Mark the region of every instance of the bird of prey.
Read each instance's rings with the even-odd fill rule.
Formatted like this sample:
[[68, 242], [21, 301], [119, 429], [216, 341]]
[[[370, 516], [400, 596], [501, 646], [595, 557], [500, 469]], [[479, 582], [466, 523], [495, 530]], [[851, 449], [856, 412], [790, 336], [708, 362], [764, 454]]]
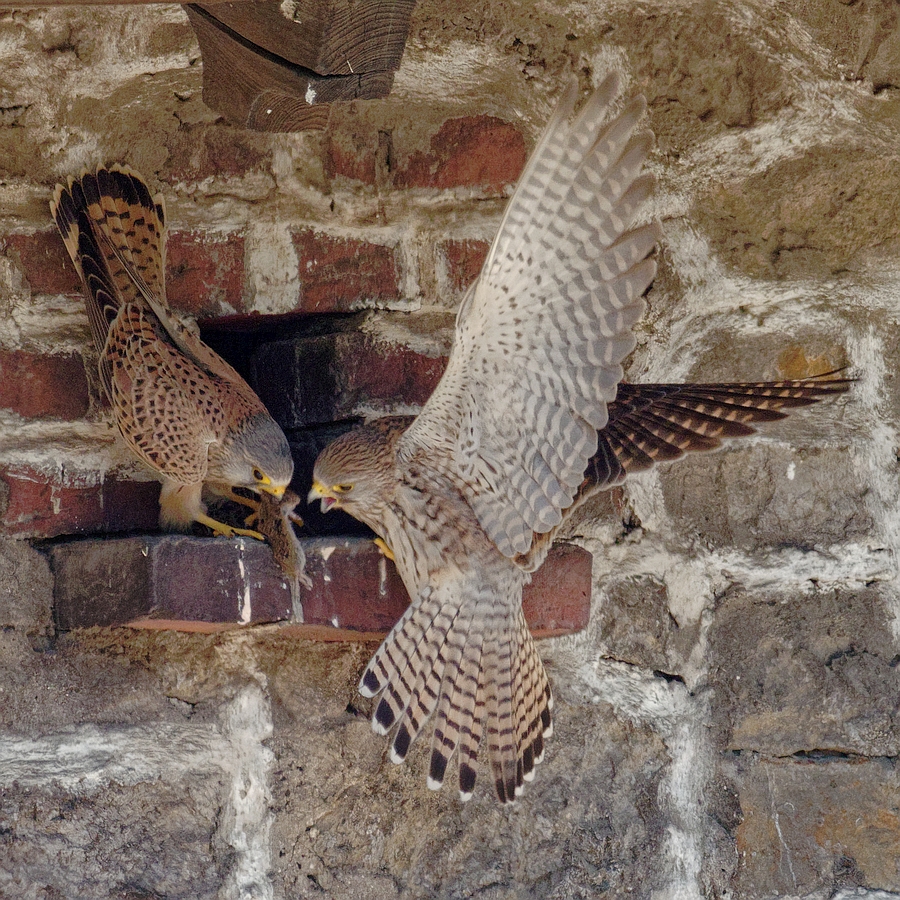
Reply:
[[83, 285], [91, 334], [98, 354], [99, 375], [121, 433], [129, 447], [161, 479], [160, 522], [164, 528], [185, 529], [197, 521], [223, 536], [238, 534], [261, 537], [257, 532], [228, 525], [209, 516], [201, 495], [204, 485], [216, 494], [253, 504], [232, 491], [237, 487], [282, 497], [291, 479], [294, 466], [286, 438], [244, 378], [171, 314], [165, 292], [165, 214], [162, 196], [153, 196], [142, 178], [126, 167], [110, 166], [57, 186], [50, 209]]
[[371, 527], [389, 546], [412, 603], [369, 662], [358, 687], [365, 697], [378, 696], [372, 727], [383, 734], [394, 728], [391, 759], [401, 763], [429, 717], [434, 719], [428, 786], [439, 789], [455, 753], [460, 797], [472, 797], [479, 746], [485, 738], [496, 791], [501, 802], [512, 802], [533, 775], [551, 731], [552, 696], [548, 678], [522, 613], [522, 588], [544, 559], [559, 525], [585, 498], [620, 483], [628, 473], [753, 432], [752, 424], [782, 418], [785, 410], [847, 389], [847, 379], [827, 377], [769, 383], [640, 385], [622, 383], [622, 362], [635, 346], [632, 328], [645, 310], [642, 296], [655, 275], [656, 225], [639, 223], [654, 180], [641, 172], [653, 138], [639, 126], [646, 104], [638, 97], [614, 112], [619, 81], [609, 76], [574, 117], [577, 84], [567, 88], [524, 170], [480, 274], [459, 308], [452, 351], [443, 377], [417, 418], [380, 418], [340, 437], [319, 454], [309, 501], [320, 498], [323, 510], [339, 507]]

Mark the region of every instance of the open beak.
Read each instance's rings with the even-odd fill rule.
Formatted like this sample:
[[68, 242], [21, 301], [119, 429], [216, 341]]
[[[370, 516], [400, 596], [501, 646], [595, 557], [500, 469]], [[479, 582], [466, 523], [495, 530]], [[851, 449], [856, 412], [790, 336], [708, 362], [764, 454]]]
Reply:
[[328, 512], [336, 502], [337, 498], [332, 494], [328, 490], [320, 481], [314, 480], [312, 487], [308, 495], [307, 502], [311, 504], [317, 500], [321, 500], [321, 510], [323, 513]]

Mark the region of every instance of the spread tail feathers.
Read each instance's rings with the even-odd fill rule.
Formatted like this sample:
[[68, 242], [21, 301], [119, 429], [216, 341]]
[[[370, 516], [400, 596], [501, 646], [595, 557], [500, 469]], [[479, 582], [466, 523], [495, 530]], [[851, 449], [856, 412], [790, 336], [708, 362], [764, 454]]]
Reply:
[[103, 351], [109, 326], [123, 303], [133, 302], [148, 291], [164, 301], [165, 215], [162, 198], [152, 196], [142, 178], [124, 166], [110, 166], [69, 181], [68, 186], [58, 185], [51, 203], [51, 210], [69, 254], [84, 284], [92, 333], [99, 352]]
[[383, 734], [397, 726], [390, 754], [393, 762], [401, 764], [430, 716], [435, 716], [428, 783], [431, 790], [442, 787], [448, 767], [458, 750], [458, 781], [461, 799], [471, 798], [476, 778], [476, 759], [483, 737], [486, 741], [496, 790], [501, 802], [513, 802], [543, 758], [544, 738], [550, 736], [552, 697], [546, 673], [518, 602], [503, 605], [493, 594], [461, 603], [444, 591], [425, 588], [381, 645], [362, 676], [359, 690], [367, 698], [382, 694], [373, 716], [373, 729]]

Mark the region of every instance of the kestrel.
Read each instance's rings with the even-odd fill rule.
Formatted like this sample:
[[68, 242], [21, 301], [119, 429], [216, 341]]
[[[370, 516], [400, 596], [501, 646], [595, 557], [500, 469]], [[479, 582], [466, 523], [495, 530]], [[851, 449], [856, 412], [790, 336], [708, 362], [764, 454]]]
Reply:
[[163, 528], [186, 529], [195, 521], [222, 535], [242, 534], [260, 537], [257, 532], [230, 526], [209, 516], [201, 496], [204, 485], [218, 495], [250, 503], [232, 491], [237, 487], [282, 498], [294, 471], [288, 441], [251, 388], [237, 372], [172, 315], [167, 302], [165, 288], [165, 215], [162, 196], [152, 196], [143, 178], [126, 168], [113, 165], [56, 187], [50, 209], [83, 285], [90, 328], [97, 353], [100, 378], [120, 431], [129, 447], [161, 479], [160, 521]]
[[460, 797], [471, 798], [476, 778], [476, 756], [484, 737], [498, 798], [511, 803], [533, 776], [551, 732], [552, 696], [548, 679], [522, 612], [522, 588], [543, 561], [560, 524], [587, 497], [621, 483], [628, 473], [753, 432], [752, 423], [782, 418], [784, 408], [803, 405], [847, 389], [847, 380], [829, 377], [756, 384], [621, 385], [623, 361], [636, 344], [631, 330], [644, 311], [643, 295], [655, 275], [656, 224], [638, 224], [654, 180], [640, 171], [653, 142], [650, 133], [637, 127], [646, 105], [639, 97], [614, 114], [619, 80], [611, 75], [573, 118], [577, 87], [573, 82], [565, 91], [521, 177], [480, 274], [459, 308], [453, 349], [441, 381], [417, 418], [378, 419], [337, 439], [317, 458], [310, 500], [320, 498], [323, 510], [340, 507], [372, 528], [390, 547], [412, 603], [369, 662], [358, 688], [365, 697], [381, 695], [372, 720], [377, 733], [394, 732], [390, 758], [399, 764], [429, 718], [434, 717], [428, 787], [439, 789], [455, 753]]

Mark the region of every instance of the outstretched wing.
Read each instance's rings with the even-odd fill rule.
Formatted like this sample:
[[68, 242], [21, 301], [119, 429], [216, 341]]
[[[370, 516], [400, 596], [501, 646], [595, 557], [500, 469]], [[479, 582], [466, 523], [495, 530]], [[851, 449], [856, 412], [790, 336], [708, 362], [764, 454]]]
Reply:
[[618, 78], [609, 76], [573, 120], [577, 83], [567, 87], [519, 182], [482, 271], [459, 310], [453, 351], [442, 381], [402, 441], [399, 457], [402, 462], [424, 448], [429, 461], [463, 489], [481, 524], [503, 554], [511, 556], [528, 550], [534, 534], [551, 531], [571, 504], [597, 445], [597, 431], [607, 423], [607, 409], [622, 375], [621, 361], [635, 347], [631, 329], [644, 311], [642, 296], [655, 274], [655, 264], [647, 258], [659, 237], [655, 224], [632, 228], [654, 182], [640, 171], [653, 141], [649, 131], [634, 132], [646, 106], [638, 97], [613, 117], [610, 109], [618, 93]]
[[619, 484], [627, 474], [648, 469], [655, 463], [681, 458], [686, 452], [716, 449], [726, 439], [749, 435], [755, 431], [754, 424], [786, 418], [788, 409], [809, 405], [827, 397], [846, 392], [854, 380], [831, 372], [805, 379], [755, 383], [699, 384], [621, 384], [614, 402], [609, 405], [609, 420], [600, 433], [597, 451], [591, 459], [585, 475], [584, 494]]

